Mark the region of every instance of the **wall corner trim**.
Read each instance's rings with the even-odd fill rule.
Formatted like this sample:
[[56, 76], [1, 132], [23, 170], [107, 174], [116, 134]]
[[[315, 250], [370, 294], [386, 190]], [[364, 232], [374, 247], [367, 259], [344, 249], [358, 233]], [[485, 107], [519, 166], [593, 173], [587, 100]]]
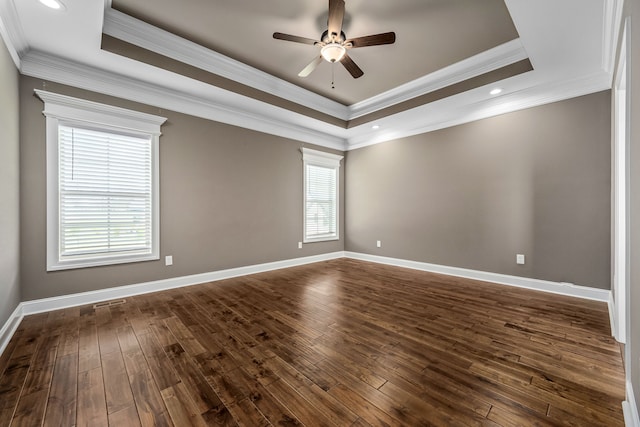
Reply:
[[618, 336], [618, 331], [615, 312], [615, 304], [612, 291], [611, 293], [610, 291], [609, 296], [607, 302], [609, 315], [611, 334], [619, 343]]
[[472, 279], [551, 293], [580, 298], [599, 301], [608, 303], [611, 291], [566, 283], [548, 281], [517, 276], [473, 270], [414, 261], [346, 251], [345, 256], [349, 258], [402, 267], [418, 270]]
[[625, 426], [630, 427], [640, 427], [640, 419], [639, 414], [632, 383], [630, 381], [626, 381], [626, 400], [622, 404]]

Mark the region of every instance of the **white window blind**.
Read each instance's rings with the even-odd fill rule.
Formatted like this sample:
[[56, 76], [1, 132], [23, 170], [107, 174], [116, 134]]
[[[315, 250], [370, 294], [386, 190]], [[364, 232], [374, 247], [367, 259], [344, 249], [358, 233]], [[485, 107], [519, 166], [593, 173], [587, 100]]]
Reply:
[[337, 238], [337, 187], [336, 189], [337, 176], [336, 169], [322, 166], [307, 164], [306, 196], [306, 225], [305, 236], [307, 240], [314, 239]]
[[303, 148], [305, 197], [304, 216], [304, 242], [335, 240], [339, 238], [338, 225], [339, 200], [338, 195], [339, 171], [341, 156]]
[[152, 149], [150, 136], [140, 137], [61, 125], [59, 129], [59, 222], [60, 260], [90, 257], [100, 254], [105, 255], [152, 254]]
[[160, 255], [159, 236], [159, 147], [160, 127], [166, 118], [35, 89], [37, 96], [44, 101], [47, 127], [47, 271], [153, 260], [158, 260]]

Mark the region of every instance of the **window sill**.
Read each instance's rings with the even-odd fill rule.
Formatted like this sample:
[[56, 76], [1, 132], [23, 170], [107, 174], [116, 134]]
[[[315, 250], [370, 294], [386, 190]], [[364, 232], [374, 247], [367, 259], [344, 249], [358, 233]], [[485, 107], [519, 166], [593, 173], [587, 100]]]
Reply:
[[94, 259], [80, 260], [66, 261], [58, 262], [47, 265], [47, 271], [55, 271], [77, 269], [93, 267], [115, 265], [120, 264], [141, 262], [158, 260], [160, 259], [159, 255], [152, 254], [150, 255], [146, 255], [122, 257], [123, 256], [118, 257]]
[[339, 236], [335, 236], [333, 237], [322, 237], [309, 239], [305, 239], [304, 238], [303, 243], [315, 243], [319, 242], [336, 241], [340, 240]]

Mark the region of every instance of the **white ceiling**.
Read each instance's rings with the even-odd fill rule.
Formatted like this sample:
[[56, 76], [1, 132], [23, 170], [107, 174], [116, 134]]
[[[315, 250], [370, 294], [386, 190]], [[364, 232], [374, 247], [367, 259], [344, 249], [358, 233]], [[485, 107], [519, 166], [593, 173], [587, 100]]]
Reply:
[[[36, 0], [0, 0], [0, 32], [22, 74], [91, 90], [164, 108], [338, 149], [350, 149], [610, 88], [611, 84], [614, 46], [622, 4], [621, 0], [506, 0], [505, 5], [520, 38], [405, 82], [407, 76], [380, 89], [380, 93], [366, 92], [350, 95], [356, 102], [347, 105], [292, 83], [285, 79], [274, 76], [112, 9], [110, 0], [64, 0], [66, 11], [57, 12], [46, 9]], [[379, 129], [374, 130], [370, 123], [348, 128], [279, 107], [140, 62], [101, 50], [102, 32], [133, 44], [266, 92], [317, 111], [345, 120], [361, 116], [528, 57], [535, 70], [487, 86], [474, 89], [376, 120]], [[379, 0], [347, 0], [347, 10], [363, 10], [352, 17], [352, 27], [361, 20], [365, 34], [394, 30], [400, 39], [401, 18], [392, 29], [369, 17], [377, 13], [384, 17], [394, 2]], [[307, 24], [292, 24], [290, 16], [278, 17], [281, 11], [290, 12], [283, 4], [295, 4], [293, 12], [303, 15], [307, 9], [311, 10], [310, 20], [318, 20], [318, 8], [312, 0], [286, 2], [280, 0], [280, 6], [270, 11], [271, 21], [281, 25], [272, 30], [313, 37], [303, 31]], [[419, 7], [443, 2], [406, 1], [410, 15], [425, 12]], [[367, 75], [375, 76], [377, 68], [363, 59], [361, 65]], [[488, 95], [493, 86], [504, 88], [499, 96]], [[287, 45], [281, 48], [298, 47], [292, 43], [270, 40]], [[293, 72], [297, 73], [298, 64], [292, 64]], [[220, 3], [219, 10], [224, 11], [225, 3]], [[392, 48], [382, 46], [370, 49]]]

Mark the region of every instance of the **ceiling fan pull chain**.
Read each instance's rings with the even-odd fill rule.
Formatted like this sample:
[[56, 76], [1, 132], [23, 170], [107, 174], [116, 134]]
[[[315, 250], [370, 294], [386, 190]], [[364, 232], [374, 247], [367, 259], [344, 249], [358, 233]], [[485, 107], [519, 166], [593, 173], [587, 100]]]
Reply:
[[332, 70], [332, 81], [331, 83], [332, 89], [335, 89], [335, 84], [334, 79], [335, 81], [334, 74], [335, 66], [335, 62], [331, 64]]

